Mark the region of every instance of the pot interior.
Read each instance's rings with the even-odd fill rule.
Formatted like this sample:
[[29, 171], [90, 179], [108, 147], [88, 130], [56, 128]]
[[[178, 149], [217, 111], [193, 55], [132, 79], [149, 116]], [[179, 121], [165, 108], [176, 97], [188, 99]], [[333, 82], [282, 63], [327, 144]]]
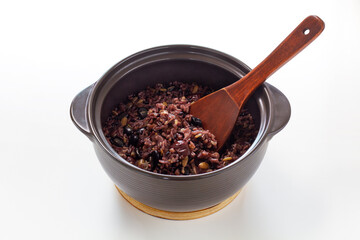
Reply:
[[[144, 64], [119, 75], [115, 72], [110, 78], [113, 83], [110, 87], [104, 88], [101, 94], [103, 97], [103, 103], [101, 109], [101, 114], [95, 118], [100, 117], [101, 121], [96, 121], [98, 125], [96, 129], [102, 129], [102, 126], [116, 105], [122, 102], [126, 101], [128, 95], [142, 90], [149, 86], [153, 86], [157, 83], [165, 83], [175, 81], [181, 81], [190, 83], [195, 82], [201, 85], [210, 87], [216, 90], [226, 86], [237, 80], [244, 75], [238, 76], [228, 70], [213, 64], [201, 61], [188, 59], [184, 60], [171, 60], [168, 59]], [[260, 116], [258, 104], [253, 96], [248, 101], [246, 105], [253, 117], [257, 128], [260, 126]]]

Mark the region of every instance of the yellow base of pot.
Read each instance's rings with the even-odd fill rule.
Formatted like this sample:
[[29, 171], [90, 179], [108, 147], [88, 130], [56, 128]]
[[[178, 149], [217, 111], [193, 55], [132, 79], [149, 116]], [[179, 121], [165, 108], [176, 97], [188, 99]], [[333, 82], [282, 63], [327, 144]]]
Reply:
[[207, 216], [216, 212], [220, 210], [226, 206], [231, 202], [237, 197], [241, 190], [240, 190], [232, 196], [220, 203], [214, 206], [204, 209], [195, 211], [187, 212], [174, 212], [166, 211], [154, 208], [146, 205], [134, 199], [126, 194], [122, 191], [115, 185], [115, 186], [121, 195], [132, 205], [143, 212], [156, 217], [173, 220], [186, 220], [195, 219]]

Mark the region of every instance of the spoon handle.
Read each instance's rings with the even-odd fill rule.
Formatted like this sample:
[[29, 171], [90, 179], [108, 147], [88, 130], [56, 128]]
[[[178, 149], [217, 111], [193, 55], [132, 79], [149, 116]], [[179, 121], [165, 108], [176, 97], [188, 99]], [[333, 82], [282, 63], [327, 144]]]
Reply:
[[323, 30], [325, 26], [324, 22], [318, 16], [309, 16], [302, 21], [275, 50], [250, 72], [238, 81], [226, 87], [225, 89], [237, 104], [240, 109], [246, 100], [255, 90], [259, 86], [270, 76], [301, 51], [314, 40], [316, 39]]

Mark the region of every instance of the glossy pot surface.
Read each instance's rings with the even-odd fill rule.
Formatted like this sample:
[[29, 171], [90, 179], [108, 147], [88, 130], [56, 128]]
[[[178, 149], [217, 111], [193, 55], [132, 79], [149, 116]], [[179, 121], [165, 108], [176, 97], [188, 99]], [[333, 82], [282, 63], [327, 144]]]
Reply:
[[225, 200], [241, 189], [253, 175], [259, 166], [264, 156], [270, 139], [285, 126], [290, 117], [290, 105], [286, 97], [276, 88], [266, 83], [259, 87], [255, 93], [248, 101], [248, 108], [254, 117], [259, 131], [258, 135], [251, 147], [244, 155], [229, 165], [219, 170], [205, 174], [182, 176], [164, 175], [143, 170], [129, 163], [118, 155], [107, 142], [102, 131], [102, 125], [112, 110], [119, 102], [124, 101], [129, 94], [142, 90], [146, 87], [159, 83], [175, 81], [195, 82], [218, 89], [228, 85], [237, 80], [249, 72], [250, 68], [240, 61], [224, 53], [212, 49], [189, 45], [168, 45], [142, 51], [131, 56], [116, 64], [95, 83], [82, 91], [73, 100], [70, 111], [71, 117], [74, 123], [93, 143], [97, 157], [105, 171], [115, 184], [125, 193], [138, 201], [155, 208], [168, 211], [183, 212], [199, 210], [213, 206]]

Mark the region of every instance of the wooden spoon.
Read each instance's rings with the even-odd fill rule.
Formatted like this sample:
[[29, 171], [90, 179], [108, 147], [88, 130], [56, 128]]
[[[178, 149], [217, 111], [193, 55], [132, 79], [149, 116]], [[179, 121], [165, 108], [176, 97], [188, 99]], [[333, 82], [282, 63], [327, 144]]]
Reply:
[[262, 62], [246, 75], [234, 83], [228, 86], [206, 96], [191, 104], [190, 113], [196, 117], [200, 118], [203, 124], [204, 129], [210, 130], [215, 136], [218, 142], [217, 149], [219, 150], [227, 140], [234, 126], [240, 110], [246, 101], [263, 82], [276, 71], [318, 37], [325, 27], [324, 23], [318, 16], [309, 16], [302, 21], [278, 47], [266, 58]]

